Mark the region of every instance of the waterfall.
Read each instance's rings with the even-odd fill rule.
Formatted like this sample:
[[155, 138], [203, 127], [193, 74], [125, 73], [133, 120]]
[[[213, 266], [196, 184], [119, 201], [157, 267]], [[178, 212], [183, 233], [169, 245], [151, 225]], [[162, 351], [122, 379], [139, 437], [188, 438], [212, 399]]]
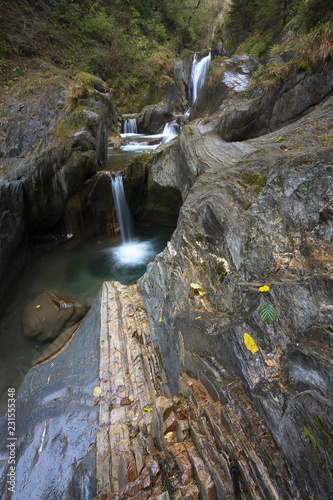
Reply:
[[133, 118], [129, 119], [129, 118], [124, 121], [123, 126], [124, 134], [137, 134], [137, 125], [136, 118]]
[[123, 180], [121, 175], [117, 175], [119, 176], [111, 177], [112, 189], [113, 197], [120, 229], [121, 234], [123, 243], [130, 242], [132, 239], [132, 223], [128, 206], [126, 201], [123, 184]]
[[197, 57], [197, 53], [195, 53], [192, 64], [191, 73], [191, 89], [192, 87], [190, 102], [191, 108], [194, 104], [200, 89], [204, 83], [206, 72], [211, 61], [211, 52], [205, 57], [198, 61]]
[[170, 141], [179, 134], [180, 130], [180, 126], [175, 119], [173, 121], [166, 123], [163, 130], [162, 135], [164, 136], [161, 143], [162, 144], [166, 143]]

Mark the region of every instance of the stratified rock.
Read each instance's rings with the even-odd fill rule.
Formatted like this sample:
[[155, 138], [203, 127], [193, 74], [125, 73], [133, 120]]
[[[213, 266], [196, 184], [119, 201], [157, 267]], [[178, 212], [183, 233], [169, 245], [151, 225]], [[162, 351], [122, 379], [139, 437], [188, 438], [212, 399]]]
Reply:
[[40, 342], [47, 340], [52, 340], [58, 336], [62, 331], [74, 325], [84, 317], [89, 308], [87, 305], [77, 301], [63, 297], [56, 292], [44, 292], [37, 297], [29, 304], [25, 308], [23, 312], [22, 321], [24, 332], [28, 337], [36, 338]]

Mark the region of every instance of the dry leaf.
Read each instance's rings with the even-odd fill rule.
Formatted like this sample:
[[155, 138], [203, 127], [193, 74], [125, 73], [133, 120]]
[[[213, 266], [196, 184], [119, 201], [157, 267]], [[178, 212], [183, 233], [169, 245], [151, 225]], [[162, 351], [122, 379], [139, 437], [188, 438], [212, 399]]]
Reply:
[[281, 265], [278, 261], [275, 267], [275, 273], [279, 271], [281, 269]]
[[180, 410], [180, 411], [177, 412], [177, 419], [180, 420], [187, 420], [188, 418], [184, 412]]
[[265, 362], [268, 366], [273, 367], [274, 367], [274, 362], [268, 359], [266, 360], [265, 358]]
[[127, 397], [125, 397], [121, 400], [120, 405], [120, 406], [124, 406], [132, 404], [131, 403], [130, 399]]

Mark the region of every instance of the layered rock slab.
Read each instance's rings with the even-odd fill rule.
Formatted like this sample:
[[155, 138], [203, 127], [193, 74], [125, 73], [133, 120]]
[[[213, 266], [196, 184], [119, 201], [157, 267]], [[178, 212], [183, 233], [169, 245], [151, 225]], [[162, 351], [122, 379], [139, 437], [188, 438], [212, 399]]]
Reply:
[[[186, 126], [175, 143], [165, 148], [152, 167], [153, 179], [163, 185], [171, 185], [181, 190], [184, 201], [176, 230], [167, 247], [148, 268], [139, 285], [152, 329], [154, 342], [158, 345], [168, 374], [171, 391], [179, 391], [179, 375], [184, 370], [199, 378], [214, 398], [224, 401], [224, 393], [220, 385], [225, 370], [238, 381], [273, 435], [294, 474], [295, 484], [301, 498], [306, 498], [307, 492], [322, 498], [330, 498], [333, 481], [331, 469], [333, 423], [331, 416], [332, 397], [326, 386], [332, 375], [332, 366], [328, 358], [319, 355], [319, 343], [308, 342], [303, 350], [299, 346], [316, 325], [323, 345], [331, 350], [332, 313], [332, 225], [331, 221], [332, 185], [332, 97], [300, 120], [266, 136], [237, 143], [227, 143], [221, 140], [214, 129], [214, 117], [199, 120]], [[270, 325], [263, 324], [258, 313], [260, 304], [269, 304], [277, 310], [277, 319]], [[244, 332], [252, 336], [259, 347], [258, 354], [249, 353], [244, 343]], [[193, 293], [191, 283], [196, 283], [205, 294], [201, 298]], [[262, 295], [258, 288], [265, 284], [271, 286], [269, 291]], [[291, 369], [295, 358], [298, 368]]]

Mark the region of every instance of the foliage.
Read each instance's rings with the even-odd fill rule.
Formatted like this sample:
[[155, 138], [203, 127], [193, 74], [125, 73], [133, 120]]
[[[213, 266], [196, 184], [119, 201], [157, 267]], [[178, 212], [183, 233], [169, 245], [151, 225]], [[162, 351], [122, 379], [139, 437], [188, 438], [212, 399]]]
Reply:
[[277, 44], [273, 44], [283, 32], [286, 32], [291, 29], [299, 36], [310, 32], [323, 26], [332, 19], [333, 6], [331, 0], [231, 0], [226, 26], [227, 30], [227, 36], [230, 42], [230, 47], [232, 51], [236, 50], [239, 45], [245, 43], [245, 51], [256, 57], [262, 57], [269, 49], [269, 56], [272, 57], [278, 53], [281, 47]]
[[261, 304], [258, 310], [259, 316], [261, 320], [269, 325], [270, 324], [275, 320], [276, 316], [276, 311], [273, 306], [265, 304]]
[[41, 62], [47, 62], [60, 71], [67, 71], [71, 76], [81, 71], [95, 74], [107, 82], [113, 89], [120, 104], [129, 111], [159, 101], [162, 96], [162, 90], [159, 84], [161, 75], [170, 75], [173, 70], [175, 57], [183, 48], [198, 49], [209, 43], [215, 17], [220, 7], [220, 0], [204, 0], [197, 10], [197, 0], [116, 0], [51, 0], [47, 2], [40, 0], [14, 0], [3, 5], [0, 20], [0, 29], [2, 36], [0, 54], [0, 87], [9, 89], [17, 79], [25, 77], [33, 71], [37, 73]]

